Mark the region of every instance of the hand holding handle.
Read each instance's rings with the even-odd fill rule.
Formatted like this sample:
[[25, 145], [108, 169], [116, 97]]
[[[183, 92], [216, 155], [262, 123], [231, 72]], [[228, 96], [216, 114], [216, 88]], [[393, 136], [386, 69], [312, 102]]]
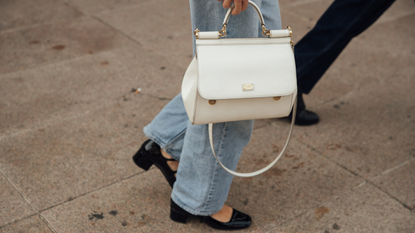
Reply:
[[[223, 6], [223, 7], [227, 9], [230, 7], [231, 7], [232, 3], [236, 6], [234, 8], [232, 11], [232, 15], [237, 15], [243, 11], [245, 11], [246, 10], [248, 6], [248, 1], [250, 0], [223, 0]], [[222, 0], [216, 0], [218, 1], [222, 1]]]
[[[259, 17], [261, 26], [263, 30], [262, 33], [265, 36], [269, 36], [270, 34], [270, 30], [266, 29], [264, 19], [262, 14], [259, 8], [255, 3], [250, 0], [248, 2], [256, 11]], [[232, 10], [236, 6], [232, 5], [228, 10], [225, 16], [223, 23], [223, 27], [220, 31], [219, 33], [221, 37], [225, 37], [226, 35], [226, 27], [228, 23]]]

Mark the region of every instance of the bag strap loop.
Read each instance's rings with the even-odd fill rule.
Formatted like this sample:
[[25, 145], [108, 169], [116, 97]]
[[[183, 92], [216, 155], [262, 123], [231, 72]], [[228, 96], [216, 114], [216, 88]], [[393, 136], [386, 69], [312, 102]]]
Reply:
[[[257, 13], [259, 17], [260, 23], [263, 30], [262, 33], [265, 36], [270, 36], [270, 30], [266, 29], [264, 19], [262, 14], [259, 8], [255, 3], [250, 0], [248, 1], [249, 5], [253, 6]], [[234, 9], [234, 3], [228, 10], [226, 14], [223, 22], [223, 26], [221, 30], [220, 29], [219, 34], [221, 37], [225, 37], [226, 35], [226, 27], [228, 23], [231, 13], [232, 9]]]
[[222, 168], [229, 173], [235, 176], [242, 177], [252, 177], [263, 173], [271, 168], [280, 158], [284, 153], [286, 150], [291, 137], [292, 132], [295, 120], [297, 105], [297, 95], [295, 100], [292, 112], [292, 117], [290, 130], [284, 146], [282, 150], [276, 158], [270, 164], [263, 168], [257, 171], [249, 173], [242, 173], [236, 172], [231, 170], [221, 163], [216, 154], [215, 151], [213, 140], [213, 123], [209, 123], [209, 138], [212, 151], [216, 159]]

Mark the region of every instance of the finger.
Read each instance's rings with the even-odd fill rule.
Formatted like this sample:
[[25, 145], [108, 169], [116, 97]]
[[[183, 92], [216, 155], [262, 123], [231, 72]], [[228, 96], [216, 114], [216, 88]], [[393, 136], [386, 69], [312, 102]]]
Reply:
[[228, 8], [229, 8], [232, 2], [232, 0], [224, 0], [223, 3], [223, 7], [227, 9]]
[[249, 4], [248, 5], [248, 0], [243, 0], [242, 5], [242, 11], [248, 10], [247, 9]]
[[234, 4], [235, 6], [233, 10], [232, 11], [232, 15], [237, 15], [241, 12], [242, 6], [242, 0], [234, 0]]

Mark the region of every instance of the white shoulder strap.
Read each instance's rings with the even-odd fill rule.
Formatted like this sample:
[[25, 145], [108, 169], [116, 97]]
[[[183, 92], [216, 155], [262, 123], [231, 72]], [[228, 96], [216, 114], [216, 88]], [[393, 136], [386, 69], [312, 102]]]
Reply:
[[282, 150], [275, 160], [265, 167], [257, 171], [249, 173], [241, 173], [233, 171], [224, 166], [219, 160], [215, 152], [213, 140], [213, 123], [209, 123], [209, 138], [211, 147], [214, 155], [221, 167], [226, 171], [231, 174], [235, 176], [242, 177], [252, 177], [263, 173], [268, 170], [273, 166], [276, 164], [276, 163], [284, 153], [289, 143], [291, 136], [295, 120], [297, 104], [297, 96], [293, 107], [292, 114], [291, 125], [289, 133], [285, 144]]

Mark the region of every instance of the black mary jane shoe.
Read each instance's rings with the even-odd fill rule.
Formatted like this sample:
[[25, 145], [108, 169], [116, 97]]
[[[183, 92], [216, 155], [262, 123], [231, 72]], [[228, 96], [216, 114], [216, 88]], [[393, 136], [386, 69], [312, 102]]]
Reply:
[[[306, 109], [305, 103], [302, 96], [302, 93], [299, 92], [297, 96], [297, 109], [295, 119], [295, 123], [296, 125], [305, 126], [313, 125], [318, 123], [319, 121], [319, 116], [315, 113]], [[287, 118], [287, 119], [291, 120], [292, 118], [292, 111]]]
[[177, 161], [173, 159], [167, 159], [161, 154], [161, 150], [159, 146], [154, 141], [148, 140], [143, 143], [141, 147], [133, 157], [133, 160], [137, 166], [147, 171], [153, 164], [156, 165], [163, 174], [166, 179], [171, 187], [173, 187], [173, 185], [176, 180], [175, 174], [178, 172], [171, 170], [167, 163], [169, 161]]
[[185, 224], [188, 217], [193, 216], [201, 218], [201, 222], [204, 222], [211, 227], [216, 229], [223, 230], [238, 230], [247, 228], [252, 224], [252, 220], [250, 216], [239, 211], [234, 209], [233, 210], [232, 216], [229, 222], [224, 223], [216, 220], [209, 216], [199, 216], [193, 215], [184, 210], [179, 206], [171, 199], [171, 210], [170, 217], [173, 221]]
[[[307, 126], [316, 124], [319, 122], [319, 118], [318, 115], [313, 112], [306, 109], [300, 111], [298, 111], [295, 118], [295, 124], [301, 126]], [[292, 115], [288, 116], [291, 117]]]

